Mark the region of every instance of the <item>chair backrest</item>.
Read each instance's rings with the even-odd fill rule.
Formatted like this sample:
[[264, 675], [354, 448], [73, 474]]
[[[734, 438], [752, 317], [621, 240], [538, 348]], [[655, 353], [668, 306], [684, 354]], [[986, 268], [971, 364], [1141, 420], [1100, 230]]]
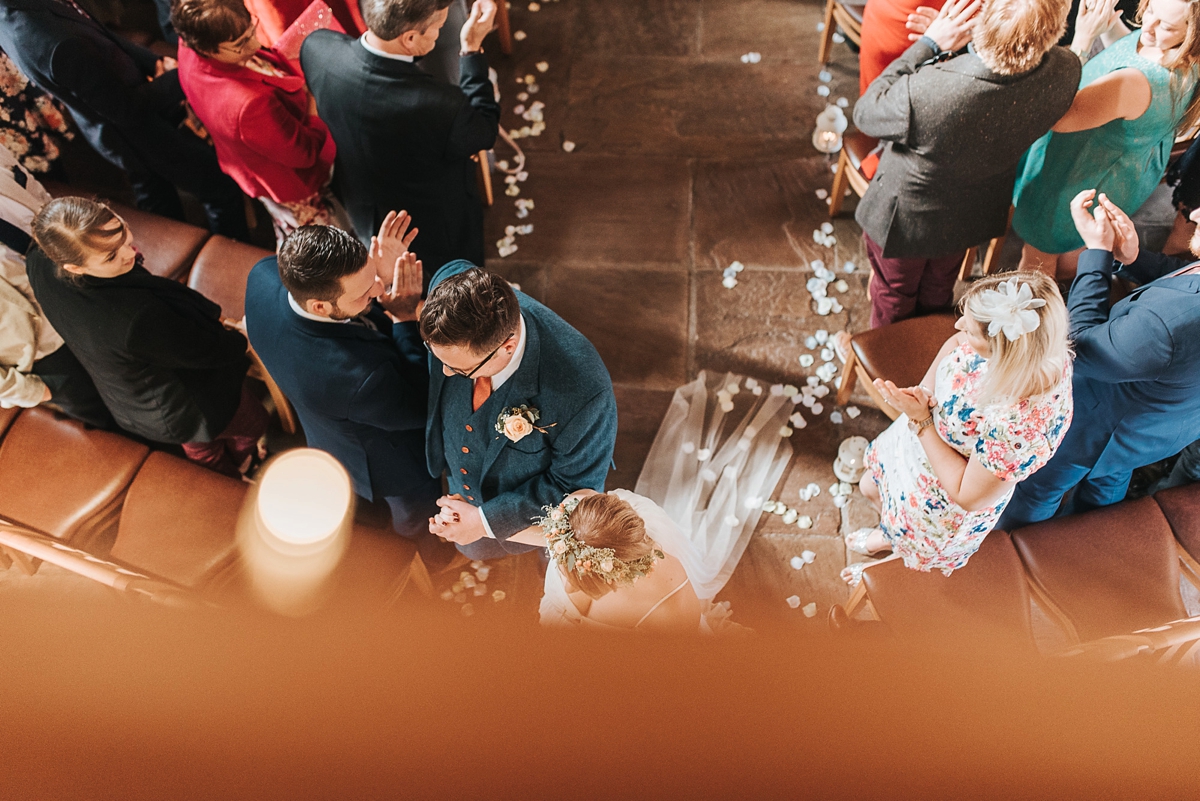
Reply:
[[137, 569], [191, 588], [201, 586], [207, 577], [233, 561], [236, 555], [235, 533], [237, 520], [248, 485], [165, 453], [157, 452], [150, 455], [130, 486], [121, 515], [116, 541], [111, 551], [112, 558]]
[[111, 203], [111, 207], [129, 224], [134, 236], [134, 243], [143, 255], [145, 268], [151, 273], [174, 280], [184, 281], [196, 256], [211, 235], [207, 230], [117, 203]]
[[1167, 520], [1153, 498], [1143, 498], [1096, 510], [1035, 523], [1012, 532], [1012, 539], [1028, 573], [1039, 603], [1079, 640], [1086, 641], [1159, 625], [1187, 616], [1179, 591], [1180, 571], [1174, 536]]
[[1200, 484], [1189, 484], [1159, 492], [1153, 497], [1168, 522], [1178, 543], [1195, 561], [1200, 562]]
[[26, 409], [14, 420], [0, 444], [0, 517], [85, 548], [89, 547], [112, 528], [127, 488], [149, 453], [148, 447], [120, 435], [88, 428], [76, 421], [42, 408]]
[[263, 258], [271, 255], [271, 251], [238, 242], [220, 235], [214, 235], [206, 242], [195, 259], [187, 284], [221, 306], [223, 316], [237, 321], [244, 316], [244, 302], [248, 275], [255, 264]]
[[0, 408], [0, 437], [1, 439], [22, 410], [18, 406], [13, 408]]
[[882, 562], [863, 571], [863, 581], [875, 612], [893, 633], [906, 639], [917, 639], [950, 645], [968, 641], [996, 643], [1029, 651], [1034, 649], [1028, 587], [1023, 566], [1008, 534], [997, 530], [987, 535], [980, 548], [963, 567], [946, 576], [939, 571], [924, 572], [908, 569], [899, 559]]
[[871, 378], [883, 378], [894, 381], [898, 386], [905, 387], [917, 385], [947, 339], [956, 333], [954, 326], [957, 318], [950, 314], [935, 314], [903, 320], [883, 327], [862, 332], [853, 336], [852, 347], [859, 362]]

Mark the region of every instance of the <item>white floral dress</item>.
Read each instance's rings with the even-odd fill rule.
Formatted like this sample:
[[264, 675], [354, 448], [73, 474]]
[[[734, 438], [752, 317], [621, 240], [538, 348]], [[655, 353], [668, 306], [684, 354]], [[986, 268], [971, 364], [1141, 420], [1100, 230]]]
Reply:
[[1065, 435], [1072, 418], [1071, 370], [1069, 362], [1058, 385], [1047, 394], [1015, 403], [978, 407], [975, 402], [988, 362], [965, 343], [952, 350], [938, 366], [935, 375], [935, 427], [940, 437], [965, 458], [976, 457], [979, 463], [1011, 487], [994, 505], [970, 513], [951, 501], [935, 475], [917, 436], [909, 430], [907, 417], [903, 415], [870, 444], [866, 456], [866, 467], [879, 489], [882, 505], [880, 529], [907, 567], [923, 571], [939, 569], [946, 575], [963, 566], [978, 548], [1006, 506], [1018, 481], [1039, 470], [1052, 456]]

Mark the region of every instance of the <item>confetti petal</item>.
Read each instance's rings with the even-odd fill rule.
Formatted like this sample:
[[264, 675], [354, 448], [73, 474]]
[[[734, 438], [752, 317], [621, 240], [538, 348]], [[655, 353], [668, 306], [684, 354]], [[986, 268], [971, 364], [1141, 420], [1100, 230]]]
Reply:
[[795, 609], [799, 608], [801, 605], [801, 600], [798, 596], [794, 595], [787, 598], [786, 602], [790, 608]]

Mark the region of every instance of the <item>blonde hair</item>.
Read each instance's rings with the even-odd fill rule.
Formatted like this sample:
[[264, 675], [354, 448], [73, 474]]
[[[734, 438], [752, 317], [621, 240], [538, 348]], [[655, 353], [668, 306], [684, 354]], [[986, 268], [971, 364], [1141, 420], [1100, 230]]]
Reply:
[[[581, 498], [570, 515], [570, 523], [572, 534], [579, 542], [597, 549], [605, 548], [612, 549], [618, 559], [627, 562], [648, 556], [654, 549], [656, 545], [648, 536], [642, 519], [629, 503], [613, 495], [597, 494]], [[594, 599], [598, 599], [614, 588], [593, 571], [580, 575], [578, 571], [572, 571], [567, 575], [575, 587]]]
[[[1200, 62], [1200, 4], [1192, 0], [1183, 0], [1188, 7], [1187, 18], [1187, 27], [1183, 41], [1175, 50], [1175, 56], [1161, 65], [1171, 71], [1170, 86], [1173, 104], [1177, 104], [1182, 98], [1177, 96], [1181, 92], [1184, 83], [1195, 71]], [[1192, 93], [1176, 131], [1178, 135], [1192, 131], [1200, 121], [1200, 82], [1193, 84]], [[1140, 27], [1143, 15], [1152, 0], [1141, 0], [1137, 9], [1136, 22]]]
[[974, 23], [973, 40], [977, 53], [986, 66], [994, 72], [1004, 75], [1015, 75], [1027, 72], [1038, 66], [1047, 52], [1059, 41], [1065, 31], [1070, 5], [1066, 0], [986, 0]]
[[104, 251], [115, 242], [122, 242], [126, 227], [122, 222], [117, 229], [110, 229], [113, 222], [121, 222], [119, 217], [106, 205], [97, 201], [80, 197], [63, 197], [51, 200], [42, 207], [32, 220], [32, 237], [44, 254], [59, 267], [60, 276], [71, 277], [63, 268], [66, 263], [82, 267], [91, 253]]
[[[986, 277], [972, 284], [959, 302], [961, 310], [981, 326], [983, 334], [992, 349], [978, 399], [978, 404], [1013, 402], [1044, 394], [1055, 388], [1062, 380], [1067, 363], [1073, 356], [1068, 338], [1069, 325], [1065, 304], [1055, 281], [1038, 271], [1016, 271]], [[988, 336], [988, 323], [992, 322], [981, 300], [984, 291], [1014, 279], [1029, 286], [1034, 298], [1045, 300], [1045, 305], [1035, 310], [1040, 320], [1038, 328], [1010, 341], [1002, 331]]]

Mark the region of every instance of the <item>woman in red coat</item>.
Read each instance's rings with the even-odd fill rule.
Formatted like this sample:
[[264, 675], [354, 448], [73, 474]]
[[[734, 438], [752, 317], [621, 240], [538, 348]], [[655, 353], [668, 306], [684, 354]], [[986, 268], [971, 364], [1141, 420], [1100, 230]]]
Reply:
[[[870, 0], [864, 9], [861, 34], [860, 67], [860, 97], [865, 92], [870, 83], [915, 41], [944, 4], [946, 0]], [[911, 16], [914, 24], [908, 27]], [[927, 9], [922, 14], [918, 8]]]
[[334, 140], [318, 116], [303, 77], [278, 53], [261, 47], [257, 37], [257, 21], [240, 0], [177, 0], [172, 7], [172, 22], [181, 39], [178, 57], [180, 82], [191, 107], [212, 138], [222, 170], [232, 177], [247, 194], [262, 201], [274, 220], [278, 241], [295, 228], [308, 224], [331, 224], [348, 229], [344, 214], [327, 188], [336, 152]]

